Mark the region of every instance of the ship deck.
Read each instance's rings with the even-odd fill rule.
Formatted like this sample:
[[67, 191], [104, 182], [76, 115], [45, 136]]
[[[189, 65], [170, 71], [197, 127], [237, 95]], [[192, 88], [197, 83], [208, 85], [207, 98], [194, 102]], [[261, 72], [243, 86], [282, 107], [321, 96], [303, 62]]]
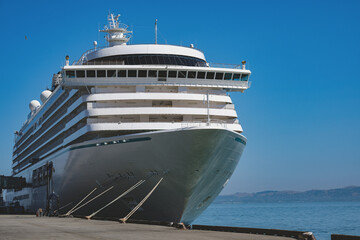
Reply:
[[258, 240], [289, 240], [294, 238], [287, 237], [229, 232], [194, 230], [184, 230], [172, 227], [157, 225], [141, 224], [129, 223], [123, 224], [113, 221], [89, 220], [78, 218], [36, 217], [32, 215], [0, 215], [0, 231], [1, 239], [35, 239], [39, 240], [44, 239], [161, 239], [170, 239], [174, 240], [191, 239], [223, 239]]

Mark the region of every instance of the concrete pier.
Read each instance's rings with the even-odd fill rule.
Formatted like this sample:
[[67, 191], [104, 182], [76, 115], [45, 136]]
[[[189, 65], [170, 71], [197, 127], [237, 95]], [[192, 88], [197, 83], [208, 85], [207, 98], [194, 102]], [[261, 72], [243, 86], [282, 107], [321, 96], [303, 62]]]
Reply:
[[183, 230], [172, 227], [155, 225], [129, 223], [123, 224], [115, 221], [87, 220], [79, 218], [36, 217], [31, 215], [0, 215], [0, 240], [17, 239], [35, 239], [39, 240], [44, 239], [118, 239], [130, 239], [134, 240], [139, 239], [153, 239], [159, 240], [163, 239], [180, 240], [190, 239], [193, 240], [229, 239], [246, 240], [294, 240], [294, 238], [287, 237], [271, 236], [230, 232], [194, 230]]

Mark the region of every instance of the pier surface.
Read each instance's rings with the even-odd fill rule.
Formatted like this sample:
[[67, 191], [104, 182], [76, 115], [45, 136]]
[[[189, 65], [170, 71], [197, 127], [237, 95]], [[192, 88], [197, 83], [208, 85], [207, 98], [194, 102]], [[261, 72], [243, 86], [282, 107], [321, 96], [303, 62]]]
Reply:
[[115, 221], [88, 220], [77, 218], [38, 217], [30, 215], [0, 215], [0, 239], [4, 240], [11, 239], [38, 239], [36, 240], [46, 239], [130, 239], [134, 240], [139, 239], [162, 239], [183, 240], [188, 239], [201, 240], [216, 239], [259, 240], [295, 240], [292, 238], [239, 233], [195, 230], [183, 230], [171, 227], [155, 225], [137, 224], [131, 223], [121, 224]]

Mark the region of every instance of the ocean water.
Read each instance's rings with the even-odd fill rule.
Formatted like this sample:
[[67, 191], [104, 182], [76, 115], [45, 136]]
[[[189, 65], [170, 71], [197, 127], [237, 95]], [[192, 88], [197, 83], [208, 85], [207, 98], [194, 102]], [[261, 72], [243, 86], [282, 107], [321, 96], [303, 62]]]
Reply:
[[307, 202], [305, 203], [214, 203], [207, 208], [203, 213], [193, 224], [231, 226], [274, 229], [308, 231], [313, 232], [317, 240], [331, 240], [330, 234], [343, 234], [360, 236], [360, 202]]

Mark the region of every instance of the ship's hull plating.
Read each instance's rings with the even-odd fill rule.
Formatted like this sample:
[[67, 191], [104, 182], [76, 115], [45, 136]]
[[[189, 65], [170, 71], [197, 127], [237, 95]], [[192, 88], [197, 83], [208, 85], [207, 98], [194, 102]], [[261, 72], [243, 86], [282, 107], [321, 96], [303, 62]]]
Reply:
[[[113, 188], [95, 200], [74, 213], [78, 215], [89, 215], [102, 207], [141, 180], [146, 180], [143, 184], [125, 196], [97, 214], [97, 216], [116, 217], [124, 217], [138, 203], [144, 198], [163, 176], [163, 180], [144, 204], [131, 218], [138, 219], [190, 223], [203, 212], [220, 192], [232, 174], [240, 158], [245, 146], [246, 139], [238, 133], [224, 129], [214, 128], [191, 128], [187, 129], [162, 131], [93, 140], [85, 143], [72, 146], [44, 161], [53, 162], [55, 171], [50, 182], [51, 189], [59, 196], [59, 206], [70, 205], [62, 210], [63, 214], [94, 189], [98, 188], [88, 199], [113, 186]], [[20, 204], [30, 211], [35, 211], [38, 207], [46, 207], [46, 186], [33, 188], [27, 188], [17, 192], [6, 194], [6, 200], [11, 201], [18, 195], [29, 195], [28, 199], [20, 199]], [[40, 163], [24, 172], [23, 176], [30, 178], [30, 174]]]

